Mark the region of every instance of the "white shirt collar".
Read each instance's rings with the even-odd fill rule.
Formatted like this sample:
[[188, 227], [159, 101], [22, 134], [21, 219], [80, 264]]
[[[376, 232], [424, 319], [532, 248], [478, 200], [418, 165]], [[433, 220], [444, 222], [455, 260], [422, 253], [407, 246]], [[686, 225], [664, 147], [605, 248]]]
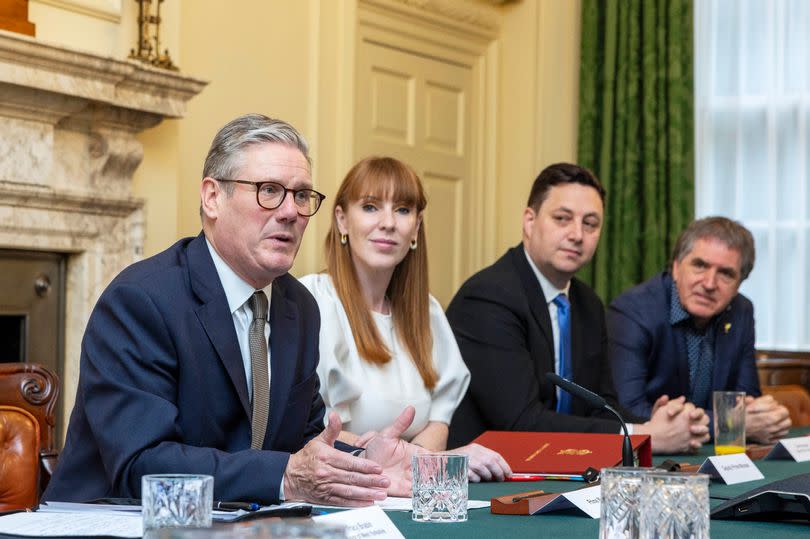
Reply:
[[540, 285], [546, 300], [546, 304], [550, 304], [560, 293], [567, 295], [570, 287], [570, 281], [567, 282], [564, 289], [559, 289], [548, 280], [537, 267], [530, 256], [525, 247], [523, 248], [524, 254]]
[[[220, 280], [224, 290], [231, 314], [235, 313], [239, 309], [246, 303], [256, 290], [235, 273], [231, 268], [219, 255], [210, 243], [206, 237], [206, 244], [210, 253]], [[270, 303], [272, 283], [263, 289], [268, 297], [268, 306]]]

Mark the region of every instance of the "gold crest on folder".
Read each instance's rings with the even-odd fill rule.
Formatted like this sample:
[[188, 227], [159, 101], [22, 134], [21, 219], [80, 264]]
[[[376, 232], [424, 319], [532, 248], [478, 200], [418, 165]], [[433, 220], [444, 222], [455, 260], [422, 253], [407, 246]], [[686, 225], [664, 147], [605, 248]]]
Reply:
[[563, 449], [558, 452], [557, 455], [573, 455], [580, 456], [587, 455], [592, 453], [592, 451], [587, 449]]

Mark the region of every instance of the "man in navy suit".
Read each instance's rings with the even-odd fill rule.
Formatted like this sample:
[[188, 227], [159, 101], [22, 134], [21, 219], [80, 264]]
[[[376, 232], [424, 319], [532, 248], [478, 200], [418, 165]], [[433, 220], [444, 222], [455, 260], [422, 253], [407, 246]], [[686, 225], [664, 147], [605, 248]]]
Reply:
[[[413, 418], [413, 409], [406, 410], [393, 426], [367, 444], [363, 459], [351, 454], [355, 448], [334, 446], [342, 425], [335, 414], [324, 430], [324, 409], [316, 373], [320, 319], [317, 305], [307, 290], [288, 274], [310, 216], [317, 211], [324, 197], [312, 189], [307, 143], [293, 127], [284, 122], [253, 113], [233, 120], [218, 132], [206, 157], [200, 191], [202, 234], [181, 240], [164, 252], [124, 269], [102, 294], [90, 318], [82, 344], [79, 387], [64, 450], [44, 498], [51, 500], [84, 501], [102, 497], [140, 497], [142, 475], [154, 473], [198, 473], [214, 475], [215, 498], [272, 503], [284, 499], [347, 505], [366, 505], [389, 494], [407, 495], [411, 486], [407, 476], [413, 447], [398, 440]], [[252, 396], [261, 389], [268, 421], [253, 421]], [[260, 381], [266, 366], [269, 399]]]
[[[497, 262], [472, 276], [457, 292], [446, 312], [471, 376], [470, 388], [456, 411], [450, 425], [450, 446], [464, 445], [486, 430], [597, 432], [619, 433], [620, 428], [615, 418], [603, 410], [590, 409], [582, 399], [571, 399], [544, 377], [547, 372], [556, 372], [604, 397], [613, 406], [620, 409], [636, 434], [651, 434], [653, 451], [665, 453], [684, 452], [698, 447], [709, 438], [705, 413], [680, 399], [660, 403], [652, 417], [638, 418], [619, 407], [606, 354], [605, 308], [593, 290], [573, 275], [592, 258], [599, 240], [604, 217], [604, 188], [592, 172], [569, 162], [547, 166], [534, 181], [523, 216], [523, 242], [505, 253]], [[566, 332], [559, 301], [564, 305], [569, 326]]]
[[754, 356], [755, 339], [753, 305], [737, 290], [753, 269], [755, 256], [754, 241], [750, 232], [740, 224], [723, 217], [710, 217], [694, 221], [681, 233], [674, 248], [671, 271], [661, 273], [625, 292], [613, 301], [608, 312], [609, 353], [620, 402], [638, 415], [649, 416], [654, 402], [661, 397], [684, 396], [697, 406], [711, 410], [712, 390], [746, 391], [746, 436], [767, 444], [786, 434], [791, 424], [787, 409], [775, 402], [771, 396], [761, 396]]

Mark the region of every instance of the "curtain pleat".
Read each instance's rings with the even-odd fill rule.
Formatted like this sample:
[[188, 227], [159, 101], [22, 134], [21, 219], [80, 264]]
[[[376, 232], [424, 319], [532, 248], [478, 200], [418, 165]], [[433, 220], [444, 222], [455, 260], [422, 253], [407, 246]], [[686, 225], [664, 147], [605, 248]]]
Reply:
[[604, 184], [607, 191], [605, 218], [600, 245], [592, 263], [580, 272], [580, 277], [590, 283], [606, 302], [624, 290], [666, 267], [670, 251], [676, 237], [694, 216], [693, 81], [692, 0], [582, 0], [582, 14], [578, 163], [592, 169]]

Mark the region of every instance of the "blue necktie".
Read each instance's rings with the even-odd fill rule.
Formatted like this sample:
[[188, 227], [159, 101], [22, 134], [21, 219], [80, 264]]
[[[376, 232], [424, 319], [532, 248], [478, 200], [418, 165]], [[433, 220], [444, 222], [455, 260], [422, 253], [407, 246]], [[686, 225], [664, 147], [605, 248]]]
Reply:
[[[570, 318], [570, 305], [568, 299], [565, 294], [560, 294], [552, 301], [557, 307], [557, 317], [559, 332], [559, 376], [572, 381], [573, 376], [571, 360], [571, 341]], [[564, 390], [560, 390], [557, 405], [557, 413], [571, 414], [571, 395]]]

